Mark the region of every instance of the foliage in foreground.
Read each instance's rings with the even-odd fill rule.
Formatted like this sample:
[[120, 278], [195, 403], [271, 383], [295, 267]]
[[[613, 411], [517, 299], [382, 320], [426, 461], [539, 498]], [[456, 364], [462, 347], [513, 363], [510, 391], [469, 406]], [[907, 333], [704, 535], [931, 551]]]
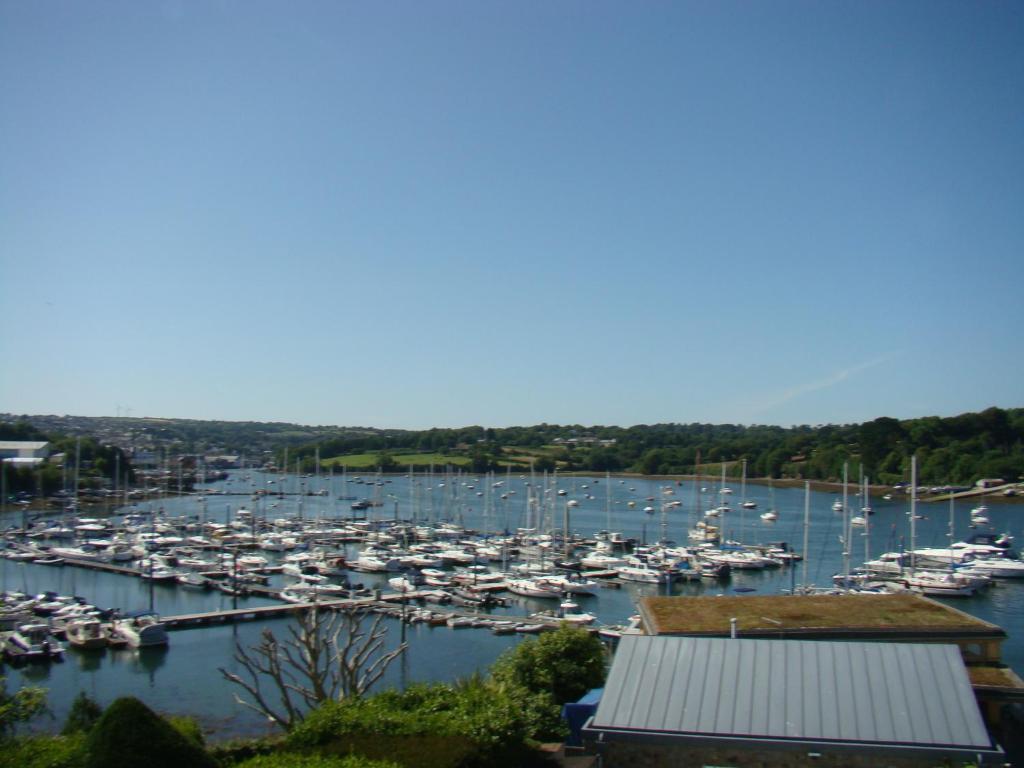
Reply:
[[414, 684], [404, 691], [391, 690], [372, 696], [355, 696], [327, 701], [314, 708], [280, 741], [263, 740], [206, 751], [198, 724], [190, 718], [161, 718], [133, 697], [118, 699], [96, 719], [100, 707], [83, 695], [76, 700], [62, 736], [10, 739], [10, 750], [0, 751], [0, 765], [16, 765], [20, 768], [118, 768], [127, 764], [154, 768], [215, 768], [219, 765], [234, 768], [476, 768], [486, 766], [520, 766], [534, 763], [536, 742], [559, 740], [565, 733], [559, 705], [602, 683], [605, 667], [603, 645], [588, 632], [564, 626], [557, 631], [524, 641], [499, 659], [491, 677], [475, 676], [455, 684]]
[[0, 738], [6, 737], [16, 728], [18, 724], [29, 720], [46, 710], [46, 690], [36, 687], [24, 687], [9, 695], [6, 689], [6, 678], [0, 676]]
[[533, 693], [549, 695], [556, 705], [576, 701], [589, 690], [602, 685], [605, 677], [605, 650], [599, 639], [590, 633], [563, 623], [557, 631], [544, 634], [535, 639], [521, 643], [503, 654], [492, 667], [492, 675], [497, 682], [523, 688]]
[[97, 723], [103, 712], [103, 708], [83, 691], [76, 698], [73, 702], [61, 733], [66, 736], [78, 733], [86, 733]]
[[51, 736], [38, 735], [15, 738], [4, 741], [0, 754], [0, 766], [15, 768], [85, 768], [86, 762], [85, 733], [76, 733], [71, 735]]
[[150, 768], [216, 768], [216, 763], [204, 749], [156, 714], [140, 701], [131, 697], [122, 697], [112, 703], [89, 732], [87, 738], [86, 768], [116, 768], [129, 765]]
[[530, 740], [540, 736], [557, 736], [561, 727], [558, 711], [547, 698], [534, 696], [522, 690], [505, 690], [490, 681], [474, 678], [455, 686], [443, 684], [416, 684], [404, 692], [387, 691], [370, 698], [330, 702], [313, 711], [287, 738], [289, 749], [339, 754], [357, 753], [373, 758], [386, 757], [408, 766], [515, 765], [527, 750]]
[[292, 753], [275, 753], [251, 758], [243, 762], [235, 764], [234, 768], [400, 768], [399, 764], [389, 761], [372, 760], [362, 756], [352, 755], [344, 757], [317, 755], [299, 755]]

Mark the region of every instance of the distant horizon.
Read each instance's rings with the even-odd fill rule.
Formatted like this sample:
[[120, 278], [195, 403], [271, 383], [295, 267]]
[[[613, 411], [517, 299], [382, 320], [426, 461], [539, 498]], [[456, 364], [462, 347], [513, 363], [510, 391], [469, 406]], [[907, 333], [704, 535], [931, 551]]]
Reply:
[[909, 421], [924, 418], [934, 418], [947, 419], [973, 413], [980, 413], [992, 408], [1003, 410], [1022, 409], [1024, 405], [1006, 406], [992, 404], [983, 408], [954, 413], [904, 417], [896, 416], [886, 413], [857, 421], [839, 422], [799, 422], [788, 424], [761, 422], [746, 423], [733, 421], [682, 420], [650, 422], [639, 422], [627, 425], [608, 423], [589, 423], [550, 421], [501, 425], [489, 423], [464, 423], [452, 426], [435, 425], [421, 428], [389, 426], [384, 427], [367, 424], [352, 424], [310, 423], [286, 420], [198, 418], [183, 416], [126, 415], [108, 414], [99, 415], [63, 413], [25, 413], [3, 412], [0, 416], [17, 419], [38, 417], [51, 418], [87, 418], [210, 422], [240, 424], [278, 424], [317, 428], [388, 430], [413, 432], [428, 431], [432, 429], [447, 429], [454, 430], [478, 427], [486, 429], [506, 429], [534, 427], [544, 425], [559, 427], [580, 427], [584, 429], [605, 428], [629, 429], [633, 427], [666, 424], [687, 425], [692, 424], [716, 426], [730, 425], [744, 427], [780, 427], [786, 429], [801, 427], [847, 426], [866, 423], [882, 418], [891, 418], [900, 421]]

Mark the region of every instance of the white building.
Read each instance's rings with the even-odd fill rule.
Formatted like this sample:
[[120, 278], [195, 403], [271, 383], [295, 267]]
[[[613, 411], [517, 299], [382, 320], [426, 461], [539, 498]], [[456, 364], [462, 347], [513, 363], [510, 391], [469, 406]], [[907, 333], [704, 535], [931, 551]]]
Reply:
[[0, 459], [16, 458], [23, 459], [46, 459], [50, 452], [49, 443], [45, 441], [0, 441]]
[[21, 467], [35, 467], [44, 462], [48, 456], [50, 451], [48, 441], [0, 441], [0, 460], [7, 464], [11, 464]]

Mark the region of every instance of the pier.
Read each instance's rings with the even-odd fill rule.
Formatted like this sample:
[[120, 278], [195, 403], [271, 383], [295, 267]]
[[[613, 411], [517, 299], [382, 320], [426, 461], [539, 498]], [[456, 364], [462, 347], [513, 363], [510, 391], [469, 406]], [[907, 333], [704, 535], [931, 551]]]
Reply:
[[361, 605], [372, 606], [376, 603], [371, 599], [348, 599], [342, 600], [319, 601], [306, 603], [285, 603], [278, 605], [234, 609], [160, 617], [168, 630], [192, 629], [219, 624], [225, 624], [283, 617], [312, 608], [323, 609], [323, 610]]
[[[421, 609], [408, 607], [407, 602], [424, 598], [415, 592], [405, 595], [388, 595], [381, 597], [351, 598], [300, 603], [286, 603], [280, 605], [233, 609], [160, 617], [168, 630], [183, 630], [243, 622], [284, 618], [309, 609], [324, 610], [363, 608], [373, 611], [386, 613], [401, 620], [407, 609], [410, 614]], [[508, 624], [528, 624], [541, 625], [545, 629], [556, 629], [563, 621], [560, 617], [536, 615], [525, 616], [511, 615], [497, 615], [475, 612], [446, 610], [435, 614], [438, 619], [444, 621], [451, 618], [485, 622], [498, 622]], [[597, 627], [583, 626], [584, 630], [596, 632]]]

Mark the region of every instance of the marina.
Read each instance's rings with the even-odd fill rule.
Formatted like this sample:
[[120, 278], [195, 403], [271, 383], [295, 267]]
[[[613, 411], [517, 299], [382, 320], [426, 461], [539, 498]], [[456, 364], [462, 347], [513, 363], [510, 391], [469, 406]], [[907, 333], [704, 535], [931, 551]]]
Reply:
[[[292, 613], [314, 603], [320, 609], [354, 605], [386, 615], [391, 644], [407, 639], [410, 648], [384, 681], [398, 687], [415, 680], [451, 680], [486, 668], [521, 637], [568, 620], [612, 638], [629, 623], [640, 596], [777, 594], [853, 580], [860, 562], [908, 550], [911, 522], [919, 548], [950, 549], [950, 543], [976, 534], [1021, 536], [1018, 506], [991, 502], [986, 524], [977, 524], [976, 503], [953, 502], [953, 539], [946, 504], [918, 507], [913, 518], [906, 493], [889, 500], [872, 497], [866, 526], [853, 528], [834, 507], [838, 494], [746, 484], [744, 502], [731, 509], [718, 479], [676, 481], [643, 478], [471, 475], [454, 472], [343, 478], [272, 475], [279, 493], [257, 493], [269, 476], [249, 469], [192, 496], [165, 496], [129, 504], [89, 525], [100, 527], [87, 537], [59, 533], [80, 525], [85, 514], [50, 514], [21, 531], [21, 515], [12, 512], [4, 521], [6, 549], [0, 564], [4, 593], [72, 595], [116, 614], [156, 611], [167, 632], [167, 645], [152, 648], [68, 646], [60, 661], [6, 665], [8, 679], [47, 687], [57, 716], [80, 689], [105, 702], [116, 692], [136, 694], [161, 711], [182, 711], [181, 686], [187, 681], [199, 691], [187, 705], [212, 731], [224, 736], [256, 732], [263, 726], [236, 703], [218, 668], [231, 668], [234, 643], [253, 644], [264, 626], [283, 633]], [[1021, 583], [1011, 578], [991, 578], [987, 587], [968, 598], [948, 598], [957, 608], [1006, 628], [1005, 662], [1023, 669]], [[140, 546], [139, 557], [105, 562], [94, 554], [118, 551]], [[841, 541], [843, 531], [865, 557], [851, 557]], [[192, 572], [208, 581], [190, 586], [174, 578]], [[351, 497], [371, 502], [353, 511]], [[851, 493], [846, 506], [866, 507]], [[93, 556], [75, 558], [75, 547]], [[769, 508], [778, 519], [761, 516]]]

